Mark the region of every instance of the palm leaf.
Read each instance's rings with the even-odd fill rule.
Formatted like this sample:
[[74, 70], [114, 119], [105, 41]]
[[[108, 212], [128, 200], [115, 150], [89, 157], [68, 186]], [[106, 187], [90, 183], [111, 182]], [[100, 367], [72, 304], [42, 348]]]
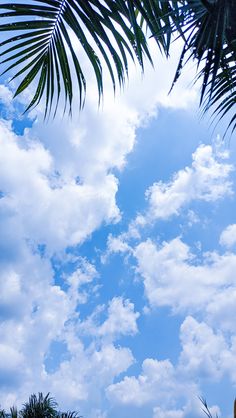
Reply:
[[[0, 18], [4, 19], [4, 23], [0, 24], [0, 32], [7, 32], [8, 37], [0, 43], [0, 49], [1, 65], [5, 67], [2, 74], [11, 71], [15, 72], [12, 79], [19, 76], [23, 77], [16, 91], [15, 96], [23, 92], [32, 82], [36, 82], [36, 88], [33, 97], [26, 110], [30, 110], [40, 102], [43, 97], [45, 98], [45, 116], [51, 112], [53, 103], [55, 113], [61, 96], [63, 96], [66, 110], [67, 104], [71, 113], [74, 91], [78, 91], [80, 109], [83, 105], [86, 91], [86, 80], [79, 55], [73, 43], [71, 33], [77, 39], [87, 56], [93, 69], [96, 79], [99, 99], [103, 93], [103, 63], [107, 67], [115, 90], [117, 84], [122, 85], [128, 72], [128, 61], [130, 56], [133, 60], [137, 59], [142, 69], [144, 64], [144, 55], [152, 62], [147, 45], [146, 34], [139, 22], [139, 15], [145, 21], [151, 34], [157, 34], [163, 25], [162, 16], [166, 23], [168, 7], [168, 2], [159, 1], [155, 2], [147, 1], [115, 0], [32, 0], [28, 3], [19, 1], [0, 5]], [[157, 41], [160, 48], [167, 52], [170, 41], [170, 34], [159, 34]], [[74, 79], [78, 83], [76, 88]]]
[[[199, 399], [202, 404], [203, 405], [202, 410], [208, 418], [213, 418], [212, 414], [205, 399], [200, 397], [199, 398]], [[215, 418], [219, 418], [217, 413], [215, 417]]]
[[67, 412], [59, 413], [58, 418], [60, 417], [61, 418], [84, 418], [76, 412], [74, 411], [69, 411]]
[[[213, 108], [213, 115], [218, 121], [233, 111], [236, 100], [236, 31], [235, 27], [236, 9], [234, 0], [181, 0], [171, 15], [172, 23], [172, 34], [177, 34], [182, 37], [184, 41], [184, 45], [173, 82], [172, 88], [179, 78], [182, 70], [186, 63], [191, 59], [195, 60], [199, 71], [196, 77], [196, 81], [201, 81], [201, 85], [200, 104], [205, 112], [211, 107]], [[236, 127], [236, 116], [233, 115], [228, 124], [228, 128], [232, 126], [232, 132]], [[165, 32], [169, 30], [168, 26], [161, 29]]]

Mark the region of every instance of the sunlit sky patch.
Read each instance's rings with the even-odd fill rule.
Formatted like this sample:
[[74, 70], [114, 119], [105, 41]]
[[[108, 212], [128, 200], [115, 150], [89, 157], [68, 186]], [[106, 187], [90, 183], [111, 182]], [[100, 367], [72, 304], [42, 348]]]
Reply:
[[197, 86], [191, 86], [192, 68], [185, 75], [171, 95], [167, 95], [173, 74], [177, 55], [166, 63], [157, 55], [157, 70], [148, 67], [145, 76], [141, 78], [138, 69], [133, 68], [126, 89], [114, 99], [108, 84], [102, 107], [98, 110], [92, 78], [85, 108], [81, 114], [75, 112], [72, 120], [58, 117], [45, 123], [42, 108], [38, 108], [30, 115], [22, 116], [24, 100], [12, 102], [12, 95], [6, 80], [2, 79], [0, 87], [1, 112], [0, 129], [0, 219], [1, 227], [0, 336], [0, 403], [4, 408], [25, 401], [30, 393], [41, 391], [54, 395], [62, 409], [78, 410], [87, 418], [127, 418], [131, 416], [150, 418], [198, 418], [203, 416], [199, 397], [206, 398], [213, 413], [229, 418], [235, 393], [236, 373], [236, 276], [235, 162], [236, 147], [234, 138], [223, 140], [224, 125], [219, 124], [213, 133], [208, 116], [201, 120], [198, 108]]

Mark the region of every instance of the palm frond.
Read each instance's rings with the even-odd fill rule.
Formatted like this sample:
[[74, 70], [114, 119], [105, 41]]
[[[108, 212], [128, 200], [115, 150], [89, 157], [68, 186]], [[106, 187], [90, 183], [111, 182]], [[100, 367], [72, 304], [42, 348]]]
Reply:
[[76, 412], [74, 411], [67, 411], [69, 412], [64, 412], [59, 414], [59, 417], [62, 418], [84, 418]]
[[[220, 120], [230, 112], [232, 112], [236, 99], [236, 81], [235, 77], [236, 63], [236, 33], [235, 26], [236, 8], [233, 0], [182, 0], [177, 8], [177, 13], [172, 15], [172, 33], [177, 33], [184, 39], [184, 45], [173, 82], [172, 88], [179, 78], [182, 70], [186, 63], [191, 59], [197, 61], [198, 73], [195, 81], [201, 81], [201, 85], [200, 104], [205, 112], [213, 107], [213, 116]], [[233, 116], [228, 124], [228, 128], [232, 126], [232, 132], [236, 127], [235, 121], [236, 116]]]
[[[37, 80], [37, 86], [33, 97], [26, 110], [31, 109], [39, 103], [44, 95], [46, 100], [45, 116], [52, 111], [53, 102], [55, 113], [61, 95], [64, 94], [65, 108], [68, 104], [71, 113], [73, 96], [75, 91], [79, 91], [79, 101], [80, 109], [83, 105], [86, 91], [86, 80], [79, 53], [76, 49], [72, 34], [79, 42], [90, 62], [96, 77], [99, 99], [103, 93], [103, 74], [102, 65], [104, 61], [115, 89], [117, 83], [122, 86], [128, 73], [128, 60], [130, 56], [132, 60], [137, 59], [142, 69], [144, 64], [144, 55], [152, 62], [144, 31], [138, 22], [137, 11], [146, 22], [151, 34], [156, 33], [161, 27], [161, 16], [165, 16], [169, 4], [161, 1], [153, 2], [148, 1], [114, 0], [32, 0], [27, 3], [19, 1], [0, 5], [0, 18], [8, 23], [0, 23], [0, 31], [11, 35], [0, 43], [0, 49], [1, 65], [7, 66], [1, 74], [14, 70], [13, 79], [19, 76], [23, 77], [16, 91], [15, 96], [23, 92], [32, 82]], [[158, 39], [159, 47], [166, 51], [170, 41], [170, 34], [161, 34]], [[74, 75], [77, 83], [77, 89], [74, 80]]]
[[122, 86], [128, 74], [129, 59], [137, 60], [143, 71], [145, 55], [152, 63], [152, 59], [147, 43], [147, 36], [154, 37], [161, 51], [168, 55], [172, 39], [177, 36], [183, 39], [184, 45], [172, 86], [177, 82], [186, 63], [191, 59], [197, 61], [198, 73], [195, 81], [201, 80], [200, 104], [205, 112], [212, 106], [214, 117], [219, 120], [231, 113], [231, 117], [228, 126], [236, 130], [236, 117], [233, 112], [236, 99], [236, 28], [235, 24], [236, 14], [235, 0], [77, 0], [31, 0], [25, 4], [23, 0], [13, 0], [13, 2], [0, 5], [0, 18], [4, 19], [4, 23], [0, 24], [0, 32], [5, 32], [8, 36], [0, 44], [1, 65], [5, 67], [2, 74], [14, 72], [12, 79], [21, 76], [21, 81], [16, 90], [15, 97], [35, 82], [36, 86], [34, 94], [26, 110], [30, 110], [45, 98], [45, 116], [53, 110], [55, 115], [60, 98], [64, 98], [65, 106], [71, 112], [73, 99], [76, 91], [79, 98], [79, 107], [83, 107], [86, 91], [86, 79], [80, 53], [75, 47], [75, 38], [87, 56], [96, 77], [99, 100], [103, 93], [103, 68], [105, 62], [115, 90], [117, 84]]
[[49, 392], [45, 397], [41, 392], [37, 394], [39, 395], [33, 394], [31, 395], [27, 403], [24, 404], [22, 409], [20, 413], [21, 418], [52, 418], [57, 417], [57, 403], [52, 396], [51, 398]]
[[10, 417], [13, 418], [18, 418], [18, 412], [16, 407], [14, 406], [10, 408]]
[[[205, 399], [200, 397], [199, 398], [199, 399], [203, 406], [202, 410], [208, 418], [213, 418], [212, 414]], [[215, 418], [219, 418], [217, 414], [216, 413]]]

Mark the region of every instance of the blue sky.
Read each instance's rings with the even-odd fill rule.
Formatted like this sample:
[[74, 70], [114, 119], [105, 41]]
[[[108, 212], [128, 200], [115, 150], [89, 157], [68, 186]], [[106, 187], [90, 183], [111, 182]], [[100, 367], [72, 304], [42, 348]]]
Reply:
[[0, 404], [7, 408], [13, 404], [20, 404], [33, 392], [50, 392], [58, 401], [62, 409], [77, 409], [86, 418], [127, 418], [131, 416], [150, 418], [199, 418], [204, 415], [198, 397], [205, 397], [213, 413], [226, 418], [231, 416], [236, 382], [236, 366], [235, 305], [236, 293], [235, 274], [236, 268], [235, 167], [236, 147], [234, 139], [222, 141], [224, 126], [219, 124], [213, 133], [208, 118], [200, 119], [197, 87], [190, 84], [195, 71], [190, 67], [171, 95], [167, 95], [178, 55], [176, 49], [170, 62], [165, 62], [157, 55], [157, 70], [147, 67], [144, 78], [133, 66], [126, 89], [114, 98], [108, 82], [102, 107], [98, 110], [94, 79], [91, 75], [85, 109], [79, 115], [75, 108], [73, 120], [59, 118], [43, 123], [43, 105], [23, 118], [22, 110], [30, 91], [14, 103], [7, 80], [1, 79], [0, 92], [1, 108], [0, 131], [0, 219], [1, 227], [0, 336]]

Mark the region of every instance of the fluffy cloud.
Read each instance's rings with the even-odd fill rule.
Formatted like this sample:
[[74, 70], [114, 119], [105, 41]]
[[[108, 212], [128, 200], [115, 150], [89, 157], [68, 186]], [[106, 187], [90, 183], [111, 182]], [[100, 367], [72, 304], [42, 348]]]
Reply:
[[211, 146], [201, 145], [197, 149], [192, 156], [192, 166], [179, 171], [174, 176], [172, 181], [168, 183], [159, 182], [155, 183], [147, 190], [146, 195], [149, 203], [148, 216], [151, 220], [156, 219], [167, 219], [173, 215], [178, 215], [181, 208], [187, 204], [194, 200], [202, 200], [208, 202], [213, 202], [227, 195], [232, 193], [231, 183], [229, 180], [229, 175], [232, 170], [232, 166], [223, 160], [219, 160], [216, 154], [215, 156]]
[[[236, 374], [235, 349], [235, 336], [230, 339], [219, 330], [214, 331], [209, 325], [204, 322], [199, 322], [191, 316], [186, 317], [181, 326], [180, 333], [181, 351], [176, 365], [175, 366], [168, 360], [145, 359], [142, 366], [142, 372], [137, 376], [125, 376], [121, 381], [112, 384], [108, 387], [106, 392], [108, 398], [112, 404], [121, 406], [126, 405], [138, 408], [145, 407], [153, 410], [153, 418], [161, 417], [166, 418], [182, 418], [191, 416], [198, 417], [202, 416], [201, 404], [196, 397], [201, 395], [201, 390], [199, 385], [206, 379], [211, 380], [215, 383], [225, 376], [229, 376], [234, 385]], [[219, 407], [217, 405], [210, 407], [211, 413], [220, 415]]]
[[12, 102], [13, 94], [9, 88], [3, 84], [0, 84], [0, 102], [8, 107], [12, 105]]
[[[110, 234], [107, 241], [107, 253], [101, 258], [105, 263], [111, 253], [117, 253], [129, 255], [134, 253], [131, 242], [134, 240], [138, 241], [142, 239], [142, 231], [145, 226], [151, 225], [158, 220], [167, 220], [175, 215], [180, 215], [181, 210], [195, 201], [215, 202], [216, 201], [233, 194], [233, 184], [229, 176], [233, 170], [233, 166], [227, 162], [228, 154], [217, 147], [218, 138], [214, 147], [209, 145], [200, 145], [192, 155], [192, 165], [180, 170], [174, 174], [173, 179], [169, 182], [165, 183], [161, 181], [155, 183], [146, 190], [146, 197], [148, 205], [146, 210], [136, 216], [130, 223], [127, 230], [116, 237]], [[231, 225], [221, 234], [220, 243], [229, 247], [234, 244], [235, 236], [235, 226]], [[190, 209], [185, 217], [188, 221], [188, 227], [200, 221], [199, 217], [194, 211]]]
[[228, 253], [221, 255], [215, 252], [206, 253], [203, 258], [203, 261], [195, 259], [188, 246], [179, 237], [169, 242], [164, 242], [159, 248], [150, 240], [140, 243], [135, 250], [135, 254], [138, 264], [138, 270], [143, 278], [146, 295], [152, 307], [164, 306], [170, 306], [176, 312], [206, 312], [211, 318], [222, 315], [221, 325], [226, 324], [235, 329], [234, 323], [230, 319], [226, 311], [224, 315], [224, 308], [228, 302], [232, 308], [233, 303], [230, 303], [229, 293], [232, 293], [232, 298], [235, 291], [235, 281], [236, 255], [233, 253]]
[[[132, 405], [138, 407], [148, 405], [153, 408], [153, 417], [159, 416], [158, 413], [164, 418], [171, 417], [182, 417], [187, 416], [187, 413], [195, 413], [196, 416], [199, 416], [200, 409], [198, 404], [195, 399], [198, 389], [193, 383], [184, 381], [177, 372], [177, 370], [169, 360], [160, 361], [148, 358], [144, 360], [142, 367], [142, 373], [137, 377], [126, 377], [120, 382], [110, 385], [107, 389], [107, 396], [111, 402], [126, 405]], [[169, 410], [168, 407], [170, 404], [175, 409]], [[181, 399], [181, 405], [179, 405]]]
[[[105, 387], [113, 382], [115, 377], [126, 370], [134, 361], [132, 353], [128, 348], [116, 346], [115, 340], [123, 335], [132, 335], [137, 332], [136, 320], [139, 316], [134, 311], [134, 304], [120, 298], [114, 298], [108, 305], [106, 319], [100, 322], [97, 331], [90, 329], [90, 344], [83, 344], [83, 330], [88, 322], [81, 323], [76, 312], [78, 301], [73, 292], [74, 281], [71, 282], [71, 287], [66, 293], [58, 286], [51, 284], [51, 269], [47, 260], [42, 260], [38, 255], [25, 252], [28, 257], [27, 266], [24, 271], [20, 265], [11, 274], [6, 271], [6, 285], [2, 287], [4, 297], [2, 302], [4, 309], [1, 309], [2, 317], [0, 328], [1, 345], [0, 380], [2, 389], [0, 399], [1, 405], [8, 407], [13, 403], [19, 403], [26, 399], [29, 394], [38, 390], [49, 391], [59, 399], [61, 408], [83, 409], [84, 413], [88, 416], [93, 414], [93, 408], [97, 409], [102, 408]], [[63, 358], [54, 359], [54, 370], [47, 370], [47, 360], [50, 356], [51, 346], [56, 342], [63, 345]], [[81, 280], [83, 284], [91, 282], [95, 274], [94, 269], [85, 262]], [[13, 290], [7, 293], [7, 287]], [[105, 305], [102, 310], [106, 312]]]
[[141, 375], [138, 378], [125, 376], [124, 380], [116, 384], [110, 386], [107, 390], [108, 396], [113, 399], [125, 404], [133, 404], [140, 406], [151, 401], [156, 401], [157, 392], [157, 388], [159, 388], [159, 396], [163, 398], [163, 396], [171, 396], [170, 394], [173, 390], [176, 383], [174, 380], [174, 369], [171, 363], [167, 360], [159, 361], [152, 359], [146, 359], [143, 363], [142, 367], [143, 371]]
[[26, 238], [37, 244], [46, 244], [48, 249], [51, 253], [81, 242], [90, 234], [104, 221], [111, 222], [119, 219], [119, 211], [115, 202], [115, 196], [117, 189], [117, 182], [113, 175], [107, 175], [97, 184], [79, 184], [74, 178], [66, 179], [62, 178], [54, 169], [52, 156], [39, 142], [32, 142], [26, 147], [20, 146], [16, 137], [5, 123], [0, 124], [0, 147], [1, 151], [0, 172], [1, 191], [3, 195], [1, 201], [2, 213], [12, 213], [12, 222], [16, 220], [22, 227], [22, 232]]
[[92, 346], [85, 350], [80, 342], [73, 338], [72, 341], [68, 340], [71, 356], [70, 360], [62, 362], [59, 368], [55, 373], [50, 374], [44, 376], [44, 387], [49, 388], [65, 408], [80, 409], [89, 416], [93, 416], [93, 409], [102, 409], [102, 400], [104, 396], [104, 389], [113, 382], [114, 378], [121, 373], [126, 371], [128, 367], [132, 364], [134, 360], [131, 352], [128, 348], [120, 347], [116, 348], [113, 344], [106, 344], [97, 349]]
[[236, 224], [231, 224], [233, 225], [230, 225], [221, 233], [220, 240], [221, 245], [226, 246], [228, 249], [236, 244]]
[[236, 379], [236, 363], [235, 359], [236, 341], [235, 334], [228, 334], [224, 333], [215, 325], [214, 329], [205, 322], [200, 322], [188, 315], [181, 326], [180, 337], [182, 349], [179, 359], [178, 369], [189, 378], [198, 375], [198, 379], [210, 378], [215, 382], [219, 381], [223, 376], [227, 375], [235, 385]]
[[113, 341], [120, 336], [125, 335], [135, 335], [138, 331], [137, 324], [136, 322], [140, 314], [134, 311], [134, 304], [128, 300], [124, 300], [120, 297], [115, 297], [109, 302], [107, 314], [107, 319], [101, 324], [99, 324], [99, 318], [104, 311], [105, 306], [97, 306], [96, 311], [86, 320], [81, 323], [80, 329], [84, 334], [100, 337], [104, 339]]

